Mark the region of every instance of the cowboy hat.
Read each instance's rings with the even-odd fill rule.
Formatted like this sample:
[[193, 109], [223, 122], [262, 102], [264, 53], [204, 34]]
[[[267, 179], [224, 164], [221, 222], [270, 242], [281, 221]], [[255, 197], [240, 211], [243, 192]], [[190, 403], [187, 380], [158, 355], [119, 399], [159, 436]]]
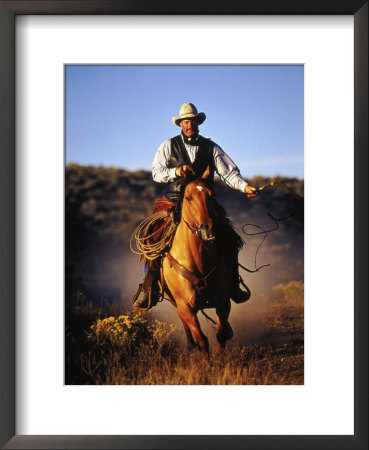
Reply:
[[205, 113], [202, 112], [198, 113], [197, 108], [191, 103], [186, 103], [181, 106], [181, 108], [178, 117], [172, 117], [173, 122], [176, 126], [180, 126], [180, 122], [183, 120], [188, 119], [196, 119], [197, 124], [199, 125], [203, 123], [205, 121], [206, 117]]

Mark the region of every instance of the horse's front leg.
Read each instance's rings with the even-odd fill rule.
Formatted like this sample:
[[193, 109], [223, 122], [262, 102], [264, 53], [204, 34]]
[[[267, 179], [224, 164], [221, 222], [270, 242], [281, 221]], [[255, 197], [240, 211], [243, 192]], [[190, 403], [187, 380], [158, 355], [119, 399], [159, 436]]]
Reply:
[[223, 351], [226, 345], [227, 340], [232, 339], [233, 335], [233, 331], [228, 321], [228, 319], [230, 312], [231, 304], [229, 298], [216, 307], [216, 315], [217, 319], [218, 329], [216, 336], [220, 347], [220, 351]]
[[190, 352], [192, 350], [196, 347], [196, 343], [188, 326], [186, 322], [181, 318], [183, 324], [186, 337], [187, 344], [187, 348]]
[[208, 353], [209, 347], [208, 339], [202, 331], [198, 319], [194, 310], [184, 301], [178, 301], [177, 304], [178, 313], [181, 319], [184, 324], [186, 335], [187, 337], [187, 333], [186, 329], [188, 329], [188, 332], [191, 336], [193, 342], [195, 340], [200, 351], [204, 353]]

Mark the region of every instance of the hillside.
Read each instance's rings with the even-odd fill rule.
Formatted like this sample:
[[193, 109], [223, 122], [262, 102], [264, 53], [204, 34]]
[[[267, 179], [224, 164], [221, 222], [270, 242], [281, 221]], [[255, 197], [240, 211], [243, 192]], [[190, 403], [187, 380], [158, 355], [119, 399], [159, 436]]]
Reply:
[[[66, 168], [65, 177], [66, 294], [68, 298], [83, 294], [92, 299], [115, 297], [122, 297], [126, 300], [131, 296], [142, 276], [142, 268], [137, 257], [129, 251], [129, 239], [136, 226], [145, 218], [152, 213], [155, 201], [165, 193], [166, 186], [154, 183], [149, 172], [143, 171], [132, 172], [123, 169], [98, 167], [69, 164]], [[251, 200], [217, 180], [215, 189], [217, 199], [226, 209], [236, 229], [246, 241], [246, 245], [240, 256], [240, 261], [251, 269], [255, 269], [255, 253], [264, 235], [248, 236], [242, 233], [241, 227], [245, 224], [250, 223], [266, 229], [274, 228], [275, 224], [266, 213], [280, 219], [302, 208], [303, 202], [281, 186], [266, 189], [255, 199]], [[272, 263], [280, 266], [263, 269], [277, 282], [284, 282], [293, 279], [303, 279], [303, 214], [302, 211], [279, 223], [279, 229], [269, 235], [257, 255], [256, 266]], [[303, 180], [276, 177], [275, 179], [256, 177], [248, 180], [256, 187], [264, 186], [278, 178], [286, 183], [296, 194], [303, 196], [304, 185]], [[245, 229], [250, 233], [260, 232], [259, 228], [249, 226]], [[290, 267], [285, 274], [289, 260], [293, 261], [293, 274]]]

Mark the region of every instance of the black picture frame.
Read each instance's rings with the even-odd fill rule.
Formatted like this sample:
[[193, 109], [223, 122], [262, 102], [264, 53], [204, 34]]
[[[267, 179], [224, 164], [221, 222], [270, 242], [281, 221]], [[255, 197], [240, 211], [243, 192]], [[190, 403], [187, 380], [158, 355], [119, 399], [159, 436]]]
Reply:
[[[188, 0], [184, 3], [171, 0], [60, 0], [25, 1], [0, 1], [0, 236], [0, 445], [8, 449], [215, 449], [368, 449], [368, 213], [368, 0], [230, 0], [226, 2], [218, 0]], [[355, 74], [354, 103], [355, 124], [354, 165], [355, 214], [354, 269], [355, 346], [354, 381], [354, 435], [324, 436], [304, 436], [300, 435], [280, 436], [217, 436], [162, 435], [158, 436], [133, 435], [115, 436], [15, 436], [15, 295], [16, 291], [15, 268], [15, 160], [15, 16], [22, 14], [119, 14], [128, 15], [137, 14], [156, 15], [160, 14], [259, 15], [354, 15], [354, 68]], [[339, 195], [339, 186], [334, 189], [334, 195]]]

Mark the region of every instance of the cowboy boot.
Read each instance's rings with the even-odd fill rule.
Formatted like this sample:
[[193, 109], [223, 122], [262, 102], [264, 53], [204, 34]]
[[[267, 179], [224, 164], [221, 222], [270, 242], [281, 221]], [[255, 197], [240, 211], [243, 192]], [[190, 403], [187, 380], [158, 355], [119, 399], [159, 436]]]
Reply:
[[139, 285], [139, 288], [132, 300], [133, 308], [137, 310], [145, 311], [151, 308], [157, 304], [160, 298], [160, 294], [157, 282], [160, 274], [160, 268], [154, 267], [149, 267], [145, 276], [143, 283]]

